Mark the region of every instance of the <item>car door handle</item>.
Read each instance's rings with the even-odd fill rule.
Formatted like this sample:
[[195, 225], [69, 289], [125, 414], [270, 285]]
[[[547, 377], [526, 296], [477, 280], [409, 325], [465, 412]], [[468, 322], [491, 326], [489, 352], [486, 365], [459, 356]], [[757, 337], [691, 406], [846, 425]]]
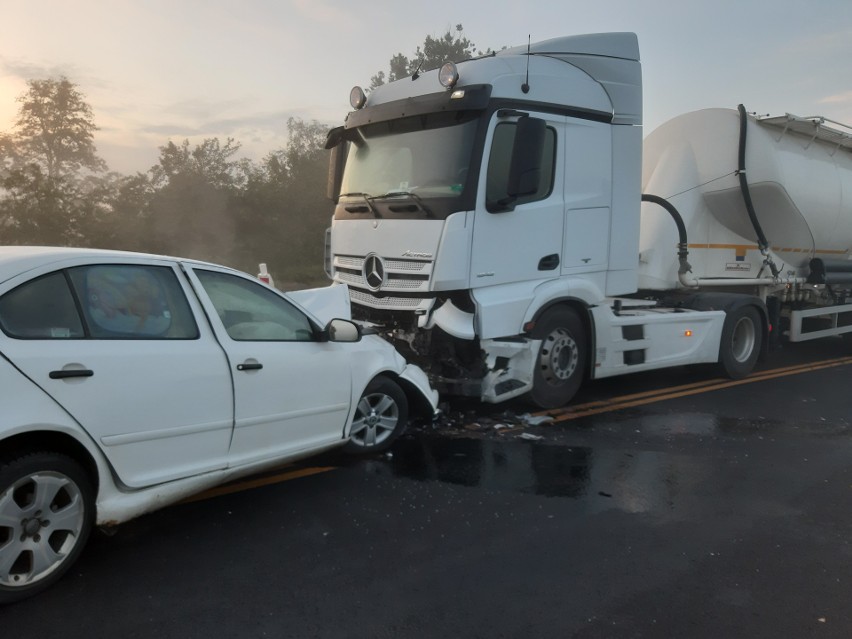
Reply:
[[64, 379], [82, 377], [92, 377], [94, 373], [92, 370], [86, 369], [78, 369], [74, 370], [57, 370], [48, 372], [51, 379]]
[[259, 370], [263, 368], [262, 364], [258, 362], [246, 362], [238, 365], [236, 367], [238, 371]]

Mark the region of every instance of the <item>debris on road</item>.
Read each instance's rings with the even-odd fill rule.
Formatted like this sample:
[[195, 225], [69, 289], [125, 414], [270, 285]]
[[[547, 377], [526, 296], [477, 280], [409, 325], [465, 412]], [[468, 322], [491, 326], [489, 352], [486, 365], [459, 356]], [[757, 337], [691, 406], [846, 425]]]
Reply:
[[552, 422], [554, 418], [551, 416], [545, 415], [541, 415], [535, 416], [528, 413], [524, 413], [517, 418], [527, 425], [534, 426], [544, 424], [542, 423]]
[[529, 441], [539, 441], [544, 439], [544, 436], [535, 435], [531, 433], [524, 432], [517, 436], [521, 439]]

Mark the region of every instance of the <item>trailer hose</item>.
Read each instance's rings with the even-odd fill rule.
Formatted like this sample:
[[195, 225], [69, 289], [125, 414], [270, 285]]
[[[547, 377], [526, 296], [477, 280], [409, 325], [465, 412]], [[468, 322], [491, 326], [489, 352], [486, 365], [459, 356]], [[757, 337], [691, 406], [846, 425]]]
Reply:
[[641, 200], [659, 205], [668, 211], [676, 224], [679, 238], [678, 247], [678, 258], [680, 266], [678, 271], [679, 279], [684, 286], [692, 287], [697, 286], [697, 281], [686, 277], [686, 273], [691, 273], [691, 266], [687, 260], [688, 254], [688, 241], [686, 228], [682, 217], [676, 207], [667, 200], [659, 196], [651, 194], [641, 194]]
[[738, 108], [740, 119], [738, 154], [738, 164], [737, 173], [744, 202], [750, 221], [758, 239], [758, 246], [774, 276], [777, 277], [779, 272], [776, 266], [768, 256], [769, 245], [756, 214], [751, 196], [746, 174], [745, 158], [747, 137], [747, 115], [744, 105], [740, 104]]

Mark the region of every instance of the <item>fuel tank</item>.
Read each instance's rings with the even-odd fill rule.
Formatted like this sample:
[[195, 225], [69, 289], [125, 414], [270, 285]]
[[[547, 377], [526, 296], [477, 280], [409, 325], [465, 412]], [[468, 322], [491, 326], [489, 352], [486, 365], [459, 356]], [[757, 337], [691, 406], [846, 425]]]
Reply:
[[[772, 259], [783, 277], [807, 276], [809, 260], [815, 257], [833, 260], [852, 260], [852, 129], [817, 118], [798, 118], [790, 115], [770, 118], [747, 117], [745, 172], [756, 217], [769, 246]], [[758, 235], [746, 208], [738, 174], [738, 153], [740, 138], [740, 113], [732, 109], [707, 109], [678, 116], [657, 128], [644, 140], [642, 192], [666, 198], [679, 210], [687, 230], [692, 276], [700, 278], [752, 279], [771, 275], [758, 248]], [[642, 203], [639, 249], [639, 288], [663, 290], [678, 287], [676, 246], [678, 241], [677, 229], [669, 214], [654, 203]]]

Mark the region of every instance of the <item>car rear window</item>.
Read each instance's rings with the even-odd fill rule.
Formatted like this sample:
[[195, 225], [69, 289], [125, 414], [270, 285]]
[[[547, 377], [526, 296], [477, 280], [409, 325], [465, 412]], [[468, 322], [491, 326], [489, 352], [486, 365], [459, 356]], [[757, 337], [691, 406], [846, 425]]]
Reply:
[[173, 270], [168, 267], [118, 264], [77, 267], [45, 275], [24, 283], [0, 297], [0, 327], [7, 336], [20, 339], [197, 339], [199, 332], [192, 311]]
[[37, 278], [13, 289], [0, 298], [0, 327], [8, 336], [24, 339], [64, 339], [84, 337], [84, 329], [66, 279], [60, 271]]
[[68, 270], [80, 303], [91, 337], [102, 339], [195, 339], [198, 335], [198, 329], [188, 303], [172, 269], [165, 267], [113, 264], [78, 267]]

